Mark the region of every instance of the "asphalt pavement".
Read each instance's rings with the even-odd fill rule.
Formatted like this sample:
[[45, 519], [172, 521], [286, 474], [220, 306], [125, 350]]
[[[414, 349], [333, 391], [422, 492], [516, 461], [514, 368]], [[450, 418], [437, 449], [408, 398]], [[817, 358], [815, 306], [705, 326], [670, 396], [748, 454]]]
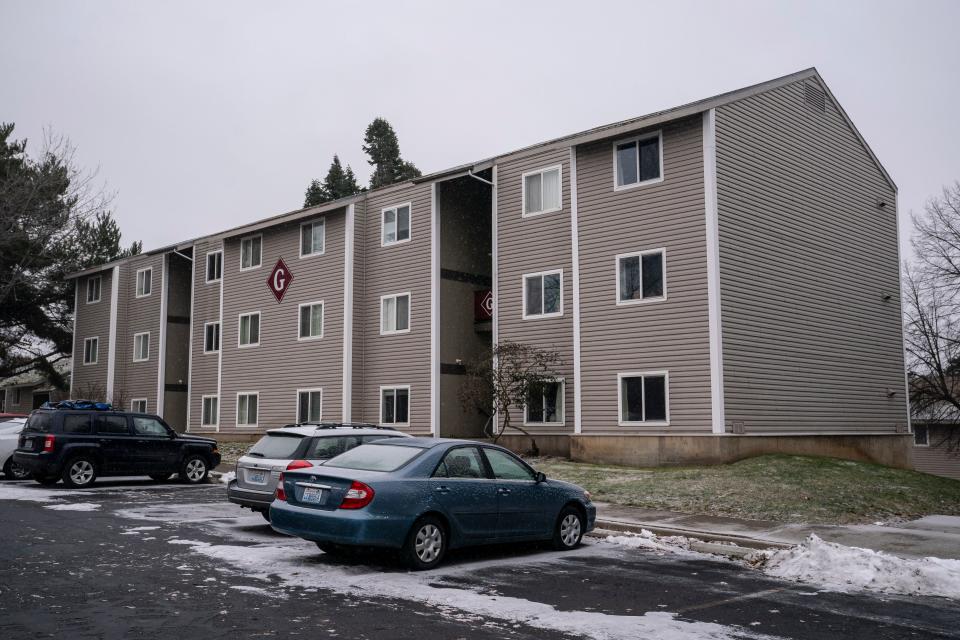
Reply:
[[960, 638], [960, 603], [943, 599], [825, 592], [814, 586], [775, 580], [735, 562], [697, 554], [632, 549], [593, 538], [576, 551], [558, 554], [535, 545], [507, 545], [453, 553], [442, 567], [427, 573], [406, 572], [389, 553], [338, 558], [321, 553], [313, 544], [275, 534], [260, 517], [226, 502], [223, 485], [189, 486], [125, 480], [99, 482], [95, 488], [81, 492], [41, 488], [30, 483], [0, 482], [0, 638], [285, 638], [594, 638], [709, 639], [734, 638], [848, 639]]

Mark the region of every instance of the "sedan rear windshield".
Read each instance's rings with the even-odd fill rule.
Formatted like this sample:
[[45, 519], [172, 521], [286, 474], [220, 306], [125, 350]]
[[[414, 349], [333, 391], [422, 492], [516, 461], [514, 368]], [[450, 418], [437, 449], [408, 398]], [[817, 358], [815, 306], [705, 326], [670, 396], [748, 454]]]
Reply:
[[291, 459], [302, 441], [303, 437], [297, 434], [268, 434], [259, 440], [251, 449], [247, 454], [256, 457], [271, 459]]
[[349, 469], [371, 471], [395, 471], [422, 452], [422, 448], [405, 446], [368, 444], [356, 447], [328, 461], [324, 466]]
[[51, 430], [53, 419], [53, 415], [50, 413], [34, 413], [29, 417], [25, 426], [25, 430], [40, 432], [45, 433]]

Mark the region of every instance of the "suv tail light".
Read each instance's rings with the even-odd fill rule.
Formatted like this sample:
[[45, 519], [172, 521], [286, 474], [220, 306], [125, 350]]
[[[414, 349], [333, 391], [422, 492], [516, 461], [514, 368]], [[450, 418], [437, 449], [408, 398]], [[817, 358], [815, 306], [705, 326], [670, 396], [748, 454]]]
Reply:
[[303, 460], [294, 460], [287, 465], [286, 470], [293, 470], [305, 468], [313, 466], [309, 461]]
[[282, 471], [279, 477], [276, 491], [275, 495], [275, 499], [282, 501], [287, 501], [284, 486], [284, 475]]
[[353, 481], [352, 485], [345, 495], [339, 507], [342, 509], [360, 509], [366, 506], [373, 500], [375, 492], [372, 488], [365, 484], [358, 481]]
[[43, 448], [43, 452], [53, 452], [55, 444], [55, 435], [48, 435], [44, 437]]

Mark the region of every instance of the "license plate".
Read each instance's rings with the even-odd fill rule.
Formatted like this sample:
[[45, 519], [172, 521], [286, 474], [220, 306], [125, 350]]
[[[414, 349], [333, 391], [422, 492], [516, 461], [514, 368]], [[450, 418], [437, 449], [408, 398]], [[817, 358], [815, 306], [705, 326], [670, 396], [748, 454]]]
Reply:
[[254, 471], [252, 472], [248, 472], [247, 477], [248, 482], [256, 484], [266, 484], [266, 473], [263, 471]]
[[312, 504], [323, 504], [325, 501], [325, 495], [322, 489], [308, 487], [304, 489], [301, 499], [302, 502]]

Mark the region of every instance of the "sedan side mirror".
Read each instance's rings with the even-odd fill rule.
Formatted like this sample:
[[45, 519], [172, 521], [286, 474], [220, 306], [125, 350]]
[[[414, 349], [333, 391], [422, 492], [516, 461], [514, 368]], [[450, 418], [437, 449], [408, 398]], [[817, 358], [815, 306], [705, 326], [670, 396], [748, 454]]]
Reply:
[[542, 483], [546, 481], [547, 479], [545, 473], [537, 471], [535, 475], [535, 479], [536, 483]]

